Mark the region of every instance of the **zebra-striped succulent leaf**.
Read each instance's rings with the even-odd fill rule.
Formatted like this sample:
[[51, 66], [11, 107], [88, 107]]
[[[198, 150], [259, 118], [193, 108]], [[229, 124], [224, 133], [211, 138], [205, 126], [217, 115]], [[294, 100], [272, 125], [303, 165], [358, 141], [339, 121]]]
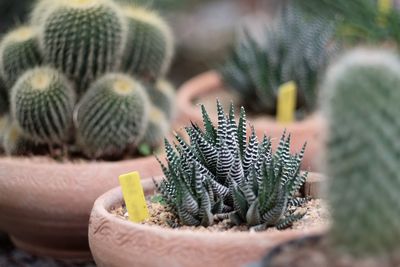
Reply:
[[235, 224], [246, 224], [256, 230], [263, 230], [272, 226], [282, 229], [289, 227], [296, 221], [302, 218], [305, 214], [295, 213], [296, 207], [304, 204], [305, 200], [296, 198], [296, 194], [307, 178], [307, 174], [300, 173], [300, 166], [305, 150], [305, 145], [299, 154], [290, 155], [290, 135], [284, 133], [277, 149], [273, 154], [270, 138], [266, 136], [260, 141], [257, 137], [253, 128], [247, 140], [247, 124], [245, 111], [242, 107], [237, 124], [233, 104], [227, 116], [221, 105], [217, 101], [218, 121], [218, 127], [214, 126], [205, 108], [202, 107], [204, 130], [194, 123], [185, 129], [191, 141], [187, 143], [181, 136], [177, 135], [175, 145], [165, 140], [167, 166], [160, 162], [165, 178], [157, 187], [166, 202], [176, 214], [182, 224], [193, 226], [211, 226], [216, 220], [228, 219]]

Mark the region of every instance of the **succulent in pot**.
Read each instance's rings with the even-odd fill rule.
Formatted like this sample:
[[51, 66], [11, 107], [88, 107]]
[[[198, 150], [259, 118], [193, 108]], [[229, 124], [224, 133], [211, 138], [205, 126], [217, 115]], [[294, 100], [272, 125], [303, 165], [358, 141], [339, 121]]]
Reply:
[[186, 143], [181, 136], [176, 136], [178, 143], [175, 151], [170, 143], [166, 142], [166, 150], [168, 166], [161, 165], [166, 177], [158, 187], [164, 199], [177, 215], [182, 224], [195, 226], [199, 225], [208, 226], [214, 223], [214, 218], [220, 219], [229, 218], [233, 222], [239, 224], [245, 223], [257, 230], [263, 230], [270, 226], [276, 226], [279, 230], [290, 226], [293, 222], [302, 218], [304, 214], [295, 213], [295, 209], [291, 209], [300, 201], [294, 196], [307, 179], [307, 173], [300, 173], [300, 167], [305, 148], [298, 154], [290, 155], [290, 136], [283, 135], [275, 155], [272, 151], [270, 138], [266, 137], [260, 142], [253, 129], [250, 138], [246, 141], [247, 125], [245, 111], [241, 110], [238, 124], [236, 123], [233, 104], [227, 116], [218, 101], [218, 128], [213, 126], [206, 111], [203, 106], [204, 131], [194, 124], [186, 129], [190, 139], [190, 144]]
[[[165, 141], [166, 161], [159, 164], [165, 175], [157, 178], [154, 186], [150, 188], [147, 180], [143, 183], [151, 216], [145, 222], [133, 223], [128, 221], [126, 206], [120, 188], [109, 191], [97, 200], [92, 211], [89, 228], [89, 241], [94, 258], [98, 266], [186, 266], [191, 267], [206, 266], [241, 266], [258, 258], [275, 244], [306, 233], [319, 232], [324, 225], [309, 224], [304, 220], [300, 221], [312, 207], [307, 196], [299, 190], [305, 183], [308, 178], [316, 175], [300, 172], [300, 166], [305, 150], [305, 146], [296, 154], [290, 154], [291, 137], [285, 133], [281, 138], [279, 148], [273, 152], [270, 138], [266, 137], [259, 141], [254, 130], [248, 135], [249, 128], [244, 109], [236, 121], [233, 104], [227, 115], [218, 101], [217, 108], [219, 116], [218, 126], [214, 126], [204, 106], [202, 108], [202, 115], [204, 119], [204, 130], [194, 123], [186, 129], [190, 142], [185, 141], [183, 137], [176, 135], [176, 143]], [[297, 225], [305, 225], [300, 230]], [[131, 213], [129, 219], [135, 219]], [[110, 243], [114, 249], [110, 250]]]

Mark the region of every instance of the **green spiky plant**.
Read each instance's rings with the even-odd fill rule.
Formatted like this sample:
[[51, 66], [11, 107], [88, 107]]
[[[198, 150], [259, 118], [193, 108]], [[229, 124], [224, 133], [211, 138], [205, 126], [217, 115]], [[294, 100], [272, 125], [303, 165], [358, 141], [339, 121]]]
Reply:
[[137, 144], [142, 138], [147, 126], [150, 106], [148, 96], [144, 88], [141, 83], [127, 75], [121, 74], [107, 74], [92, 85], [92, 86], [78, 104], [75, 115], [75, 124], [77, 131], [77, 136], [78, 142], [82, 149], [86, 154], [96, 158], [100, 157], [117, 155], [124, 152], [130, 146]]
[[32, 140], [38, 143], [61, 144], [67, 141], [69, 137], [72, 124], [72, 114], [75, 102], [75, 93], [66, 78], [60, 73], [57, 70], [45, 67], [41, 67], [27, 71], [17, 82], [11, 90], [11, 110], [12, 116], [16, 121], [19, 126]]
[[334, 29], [333, 25], [320, 18], [306, 19], [302, 11], [290, 5], [282, 11], [280, 20], [274, 25], [266, 28], [263, 42], [258, 41], [246, 31], [244, 37], [239, 40], [226, 64], [219, 70], [227, 86], [238, 92], [246, 107], [255, 112], [261, 112], [275, 116], [277, 108], [277, 99], [279, 87], [288, 81], [294, 81], [298, 89], [297, 105], [298, 117], [312, 112], [316, 108], [317, 90], [320, 77], [332, 56], [338, 50], [338, 45], [332, 42]]
[[37, 37], [38, 37], [37, 29], [27, 26], [21, 26], [7, 34], [2, 40], [0, 44], [0, 73], [2, 78], [10, 89], [18, 78], [28, 69], [41, 65], [42, 61], [42, 57]]
[[173, 56], [174, 46], [172, 32], [167, 24], [158, 14], [153, 11], [139, 7], [129, 6], [123, 6], [124, 14], [128, 24], [128, 34], [125, 42], [124, 53], [121, 64], [121, 70], [141, 78], [148, 81], [155, 81], [159, 77], [164, 75], [169, 68]]
[[[98, 77], [106, 72], [113, 71], [117, 63], [117, 59], [121, 57], [122, 48], [126, 38], [126, 24], [121, 11], [112, 1], [102, 0], [58, 0], [60, 1], [45, 2], [49, 4], [44, 15], [47, 16], [40, 21], [41, 37], [40, 39], [42, 48], [45, 52], [45, 56], [47, 61], [61, 71], [69, 78], [74, 81], [80, 95], [87, 90], [90, 83]], [[38, 8], [42, 8], [39, 4]]]
[[352, 52], [339, 61], [328, 73], [325, 84], [324, 106], [328, 118], [329, 136], [327, 146], [327, 173], [330, 178], [329, 197], [332, 208], [333, 227], [329, 235], [335, 248], [355, 256], [379, 256], [386, 253], [397, 253], [400, 248], [399, 244], [400, 230], [399, 224], [400, 220], [400, 176], [399, 172], [400, 160], [400, 149], [397, 145], [399, 133], [398, 121], [400, 110], [399, 104], [400, 98], [400, 60], [396, 54], [382, 50], [368, 50], [364, 49]]
[[[23, 146], [25, 149], [13, 149], [19, 147], [20, 140], [40, 145], [45, 143], [51, 155], [80, 156], [91, 158], [116, 159], [139, 155], [142, 151], [137, 145], [142, 144], [155, 150], [170, 123], [173, 105], [170, 87], [164, 77], [173, 53], [173, 39], [168, 27], [162, 19], [151, 10], [136, 5], [128, 7], [116, 4], [111, 0], [37, 0], [30, 18], [30, 23], [13, 30], [1, 40], [0, 50], [0, 116], [9, 115], [21, 134], [11, 134], [22, 138], [6, 138], [17, 142], [11, 142], [6, 151], [13, 155], [20, 153], [27, 154], [25, 147], [35, 150], [37, 146]], [[146, 127], [149, 123], [148, 112], [150, 105], [149, 95], [153, 105], [160, 109], [168, 119], [150, 121], [152, 127]], [[121, 64], [133, 55], [137, 72], [120, 72]], [[128, 23], [129, 15], [124, 14], [129, 9], [134, 19]], [[146, 139], [142, 138], [145, 130], [150, 131]], [[7, 84], [4, 91], [2, 82], [3, 78]], [[162, 130], [154, 135], [152, 129]], [[133, 27], [128, 33], [128, 24]], [[134, 41], [135, 46], [130, 45], [130, 41]], [[29, 151], [34, 155], [38, 151]], [[136, 33], [133, 40], [132, 31]]]
[[218, 128], [214, 127], [204, 107], [202, 109], [205, 130], [194, 124], [186, 129], [190, 139], [190, 144], [186, 143], [181, 136], [176, 135], [177, 144], [175, 148], [166, 140], [166, 150], [168, 166], [161, 165], [166, 177], [157, 188], [169, 206], [176, 214], [182, 224], [193, 226], [209, 226], [213, 224], [215, 219], [223, 219], [230, 218], [231, 222], [238, 224], [244, 223], [256, 230], [262, 230], [272, 226], [282, 229], [288, 227], [294, 222], [302, 218], [305, 214], [296, 212], [295, 204], [298, 200], [295, 195], [307, 178], [307, 174], [300, 173], [300, 165], [304, 154], [305, 146], [299, 154], [291, 155], [289, 150], [290, 146], [290, 136], [283, 135], [276, 153], [272, 153], [271, 140], [266, 136], [260, 143], [253, 129], [247, 142], [247, 124], [245, 110], [241, 110], [238, 124], [236, 124], [233, 105], [227, 117], [218, 102]]
[[379, 0], [355, 0], [351, 1], [341, 0], [334, 1], [324, 0], [312, 0], [310, 1], [296, 1], [294, 2], [312, 16], [322, 16], [330, 20], [336, 24], [336, 37], [350, 44], [359, 43], [371, 43], [375, 44], [380, 43], [394, 42], [399, 48], [400, 42], [400, 10], [395, 7], [388, 10], [380, 9]]

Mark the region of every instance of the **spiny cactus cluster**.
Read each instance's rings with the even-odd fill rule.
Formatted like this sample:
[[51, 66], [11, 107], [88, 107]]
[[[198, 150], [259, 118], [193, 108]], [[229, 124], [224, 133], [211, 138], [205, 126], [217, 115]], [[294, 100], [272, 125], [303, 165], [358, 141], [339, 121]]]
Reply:
[[327, 146], [327, 173], [330, 178], [329, 198], [332, 209], [333, 224], [330, 237], [335, 247], [340, 250], [355, 256], [379, 256], [383, 253], [398, 253], [400, 247], [399, 243], [400, 235], [400, 148], [397, 144], [399, 136], [400, 92], [400, 60], [396, 54], [380, 50], [363, 50], [352, 51], [330, 69], [324, 84], [326, 103], [322, 106], [327, 107], [325, 111], [329, 120], [329, 136]]
[[227, 86], [238, 92], [242, 99], [247, 101], [243, 104], [252, 103], [247, 107], [256, 112], [263, 112], [269, 115], [275, 115], [277, 108], [277, 100], [279, 87], [290, 80], [296, 83], [298, 90], [297, 110], [299, 116], [312, 112], [316, 108], [318, 84], [320, 77], [332, 56], [338, 50], [338, 45], [332, 42], [334, 30], [333, 23], [327, 23], [323, 18], [307, 19], [299, 9], [289, 4], [283, 11], [279, 20], [275, 25], [265, 27], [265, 40], [259, 41], [246, 31], [244, 37], [239, 39], [230, 57], [220, 71]]
[[[148, 142], [150, 147], [155, 148], [162, 142], [162, 136], [167, 130], [173, 115], [173, 88], [165, 79], [174, 51], [174, 42], [170, 28], [158, 14], [153, 11], [131, 4], [116, 2], [109, 0], [39, 0], [33, 10], [29, 23], [10, 31], [0, 42], [0, 75], [5, 84], [4, 97], [0, 98], [0, 111], [4, 110], [1, 115], [10, 119], [14, 129], [12, 136], [20, 136], [36, 146], [47, 145], [52, 152], [54, 147], [79, 149], [83, 155], [92, 158], [119, 158], [136, 151], [137, 145]], [[5, 144], [6, 140], [17, 140], [17, 138], [2, 138], [4, 146], [15, 147], [11, 144]], [[159, 114], [155, 116], [151, 110], [158, 110]], [[152, 133], [157, 129], [161, 129], [160, 133]], [[9, 151], [21, 151], [16, 149], [5, 149]], [[11, 133], [5, 129], [2, 133]]]
[[300, 167], [305, 148], [298, 154], [294, 155], [290, 154], [290, 136], [283, 135], [275, 155], [272, 151], [270, 138], [265, 136], [261, 142], [257, 138], [253, 128], [250, 137], [247, 141], [247, 123], [244, 109], [242, 108], [238, 124], [236, 123], [233, 105], [227, 117], [220, 104], [218, 102], [218, 128], [214, 127], [204, 107], [202, 109], [205, 131], [201, 130], [199, 126], [194, 124], [186, 129], [190, 139], [190, 144], [186, 143], [182, 137], [176, 135], [177, 144], [175, 148], [166, 140], [167, 167], [160, 163], [166, 177], [158, 187], [163, 198], [176, 214], [182, 224], [192, 226], [211, 226], [215, 220], [227, 219], [236, 224], [246, 224], [256, 230], [262, 230], [272, 226], [282, 229], [289, 227], [294, 222], [302, 218], [305, 214], [296, 211], [297, 204], [305, 200], [296, 198], [296, 194], [307, 178], [307, 173], [300, 173]]

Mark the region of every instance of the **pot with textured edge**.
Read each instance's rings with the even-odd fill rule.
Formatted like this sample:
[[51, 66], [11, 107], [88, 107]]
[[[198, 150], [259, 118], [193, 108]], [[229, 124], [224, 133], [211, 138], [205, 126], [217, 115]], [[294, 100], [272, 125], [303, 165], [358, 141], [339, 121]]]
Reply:
[[[262, 116], [250, 118], [251, 122], [255, 129], [258, 136], [261, 137], [265, 134], [273, 138], [273, 146], [276, 147], [282, 134], [285, 130], [292, 135], [291, 147], [293, 152], [299, 152], [306, 141], [307, 147], [303, 162], [303, 169], [309, 169], [313, 171], [318, 171], [318, 160], [320, 152], [323, 148], [323, 141], [325, 134], [325, 120], [320, 114], [316, 113], [310, 115], [304, 120], [289, 124], [283, 124], [279, 123], [273, 118], [269, 116]], [[179, 110], [179, 122], [184, 125], [191, 121], [202, 125], [202, 118], [200, 110], [196, 103], [200, 103], [208, 97], [216, 97], [217, 95], [226, 94], [227, 91], [219, 74], [215, 71], [210, 71], [194, 78], [183, 85], [178, 92], [177, 99], [177, 106]], [[207, 111], [212, 112], [215, 108], [215, 101], [204, 101]], [[215, 113], [212, 117], [213, 121], [217, 120]], [[236, 98], [233, 94], [231, 98]]]
[[61, 259], [85, 260], [91, 258], [87, 236], [88, 221], [93, 204], [97, 197], [118, 185], [118, 176], [131, 171], [139, 171], [142, 177], [161, 176], [161, 171], [155, 157], [148, 157], [124, 161], [114, 162], [56, 163], [46, 159], [32, 158], [0, 158], [0, 229], [8, 233], [15, 245], [19, 248], [36, 255], [45, 256]]
[[[280, 232], [242, 232], [238, 233], [226, 232], [217, 233], [203, 232], [194, 232], [187, 230], [165, 229], [160, 227], [132, 223], [117, 217], [108, 211], [123, 204], [123, 199], [120, 187], [116, 188], [99, 197], [94, 205], [89, 223], [89, 241], [92, 253], [96, 263], [100, 267], [133, 267], [137, 266], [144, 267], [215, 267], [230, 267], [241, 266], [260, 259], [266, 252], [282, 242], [310, 234], [322, 232], [326, 229], [312, 229], [304, 231], [294, 230], [287, 230]], [[149, 179], [143, 182], [147, 194], [153, 191], [154, 186]]]

